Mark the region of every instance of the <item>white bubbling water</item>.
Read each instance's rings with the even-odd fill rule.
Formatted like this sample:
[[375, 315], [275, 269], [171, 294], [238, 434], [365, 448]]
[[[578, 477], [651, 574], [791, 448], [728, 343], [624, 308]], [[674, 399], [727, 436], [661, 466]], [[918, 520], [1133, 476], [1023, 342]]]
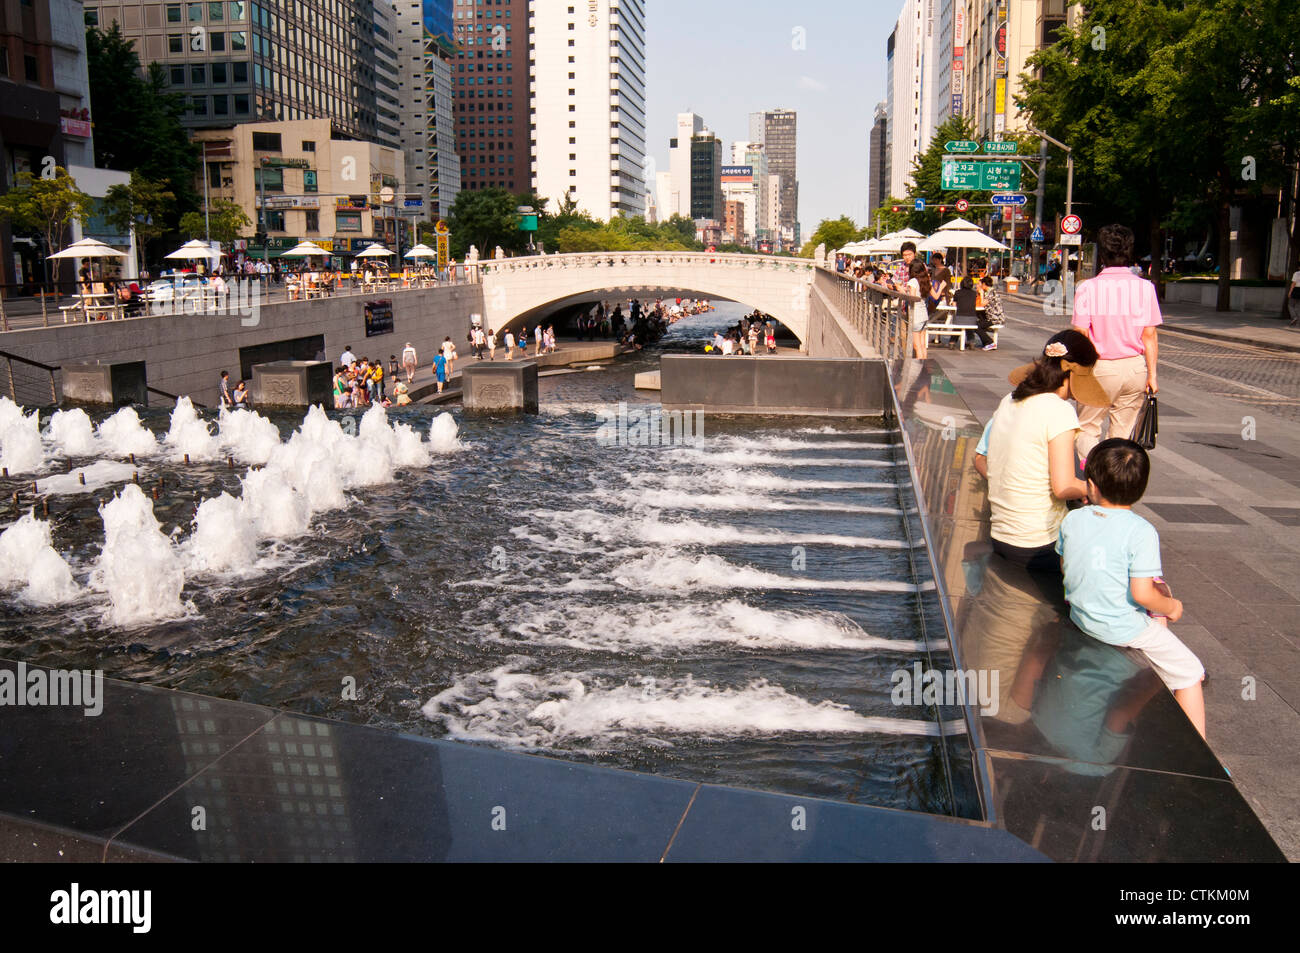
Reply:
[[112, 625], [127, 626], [182, 617], [186, 611], [179, 598], [184, 584], [184, 572], [180, 555], [172, 541], [163, 532], [153, 512], [152, 504], [138, 485], [129, 484], [112, 500], [99, 507], [105, 530], [105, 542], [91, 575], [91, 587], [108, 593], [110, 605], [104, 617]]
[[785, 499], [754, 493], [712, 493], [705, 491], [643, 489], [612, 491], [597, 487], [592, 492], [593, 497], [610, 501], [629, 509], [640, 507], [687, 510], [796, 511], [827, 512], [854, 514], [898, 515], [898, 507], [872, 506], [831, 502], [817, 502], [796, 497]]
[[[38, 491], [45, 495], [72, 495], [90, 492], [111, 484], [128, 481], [138, 469], [129, 464], [113, 460], [99, 460], [91, 464], [74, 469], [68, 473], [49, 476], [38, 480]], [[80, 482], [83, 475], [85, 479], [84, 485]]]
[[93, 424], [87, 412], [79, 407], [69, 410], [58, 410], [51, 416], [46, 431], [46, 436], [54, 446], [57, 452], [65, 456], [90, 456], [99, 454], [100, 447], [95, 438]]
[[716, 555], [685, 556], [671, 553], [653, 553], [620, 565], [612, 571], [618, 586], [639, 591], [740, 589], [755, 590], [842, 590], [846, 591], [912, 593], [918, 591], [915, 584], [892, 580], [835, 580], [817, 579], [805, 576], [785, 576], [745, 566], [738, 566]]
[[941, 732], [937, 721], [859, 715], [843, 704], [825, 700], [814, 704], [760, 678], [740, 687], [718, 686], [688, 677], [669, 679], [643, 678], [634, 683], [606, 686], [594, 674], [563, 672], [532, 674], [516, 672], [508, 664], [491, 671], [462, 677], [421, 707], [425, 717], [443, 724], [451, 738], [525, 748], [572, 748], [574, 741], [603, 746], [634, 735], [651, 736], [661, 744], [672, 747], [671, 737], [683, 735], [716, 739], [797, 733], [814, 734], [877, 734], [936, 736]]
[[203, 501], [198, 508], [194, 521], [194, 532], [182, 547], [192, 571], [217, 573], [253, 570], [258, 558], [258, 534], [243, 501], [223, 492], [218, 496]]
[[143, 456], [155, 454], [159, 451], [158, 441], [152, 433], [142, 425], [138, 413], [131, 407], [123, 407], [99, 425], [98, 435], [103, 445], [103, 450], [109, 455], [117, 457], [126, 457], [132, 454]]
[[908, 548], [907, 541], [780, 530], [749, 529], [728, 524], [713, 525], [687, 520], [673, 522], [663, 521], [652, 516], [622, 516], [594, 510], [585, 509], [532, 515], [536, 522], [573, 531], [607, 543], [632, 539], [645, 543], [669, 546], [747, 545], [820, 545], [859, 548], [900, 549]]
[[0, 533], [0, 588], [22, 587], [18, 599], [39, 606], [51, 606], [71, 601], [79, 596], [79, 589], [74, 581], [69, 565], [53, 548], [50, 522], [38, 519], [30, 512]]
[[188, 396], [183, 396], [178, 398], [171, 415], [170, 426], [163, 442], [173, 451], [172, 458], [177, 459], [187, 456], [193, 461], [216, 459], [218, 455], [219, 444], [212, 434], [207, 422], [201, 419]]
[[748, 605], [736, 598], [705, 604], [684, 604], [676, 601], [606, 606], [571, 605], [552, 607], [511, 601], [500, 608], [500, 622], [511, 635], [530, 644], [587, 651], [651, 653], [671, 658], [695, 649], [725, 645], [731, 648], [767, 651], [847, 650], [889, 652], [907, 655], [946, 648], [946, 643], [926, 643], [920, 640], [894, 640], [871, 636], [844, 614], [826, 611], [770, 610]]
[[786, 492], [859, 490], [892, 490], [898, 488], [896, 483], [876, 482], [799, 480], [761, 471], [749, 471], [732, 466], [693, 473], [667, 472], [628, 472], [623, 475], [631, 485], [653, 485], [660, 489], [715, 489], [720, 486], [732, 489]]
[[38, 411], [25, 416], [22, 408], [7, 398], [0, 397], [0, 464], [13, 475], [37, 472], [44, 466], [44, 453], [39, 430]]
[[712, 465], [727, 464], [739, 466], [770, 466], [786, 468], [811, 467], [879, 468], [890, 468], [906, 465], [892, 461], [865, 459], [816, 457], [784, 457], [769, 453], [740, 450], [718, 452], [707, 450], [673, 448], [668, 451], [671, 455], [670, 459], [680, 457], [684, 460]]
[[444, 453], [462, 450], [465, 446], [458, 438], [458, 427], [454, 417], [450, 414], [445, 412], [435, 417], [430, 426], [429, 440], [431, 447], [435, 452]]
[[232, 411], [223, 407], [219, 412], [218, 423], [220, 439], [223, 446], [229, 449], [234, 457], [242, 463], [260, 465], [267, 463], [275, 449], [281, 445], [280, 432], [273, 422], [253, 411], [240, 409]]

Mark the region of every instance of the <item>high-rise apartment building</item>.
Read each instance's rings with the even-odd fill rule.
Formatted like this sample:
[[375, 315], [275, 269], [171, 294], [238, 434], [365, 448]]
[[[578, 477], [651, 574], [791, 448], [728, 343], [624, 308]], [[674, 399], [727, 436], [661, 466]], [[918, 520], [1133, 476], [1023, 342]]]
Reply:
[[724, 212], [721, 182], [722, 156], [722, 141], [707, 129], [691, 139], [691, 164], [690, 181], [691, 193], [690, 216], [694, 221], [704, 219], [722, 222]]
[[453, 12], [458, 50], [452, 62], [452, 81], [455, 94], [455, 124], [462, 165], [462, 188], [473, 190], [498, 186], [516, 194], [532, 188], [532, 159], [530, 121], [528, 0], [487, 0], [475, 3], [456, 1]]
[[[751, 115], [751, 140], [763, 143], [767, 157], [769, 173], [781, 177], [781, 209], [779, 221], [783, 246], [797, 248], [801, 237], [798, 215], [797, 140], [797, 115], [793, 110], [777, 109]], [[763, 132], [761, 137], [755, 135], [756, 116], [762, 116]]]
[[907, 195], [916, 158], [927, 149], [935, 127], [935, 88], [938, 65], [937, 48], [936, 0], [905, 0], [903, 8], [887, 43], [887, 60], [891, 73], [887, 83], [889, 94], [888, 134], [890, 138], [890, 194], [900, 197]]
[[664, 206], [664, 193], [659, 196], [662, 217], [667, 218], [674, 214], [691, 217], [691, 161], [692, 139], [704, 131], [704, 120], [698, 115], [689, 112], [677, 114], [676, 134], [669, 142], [669, 178], [667, 194], [671, 196], [672, 206]]
[[645, 212], [645, 0], [548, 0], [532, 4], [529, 21], [533, 177], [533, 189], [548, 200], [553, 210], [566, 195], [597, 219], [608, 219], [616, 215], [644, 216]]
[[379, 138], [376, 64], [373, 0], [224, 0], [170, 3], [153, 0], [86, 0], [86, 22], [106, 29], [117, 21], [125, 37], [134, 41], [141, 64], [160, 63], [165, 67], [172, 89], [186, 97], [187, 111], [182, 121], [189, 127], [221, 127], [236, 122], [327, 118], [343, 133], [367, 140]]
[[873, 125], [869, 140], [869, 166], [868, 207], [870, 215], [874, 215], [881, 204], [889, 195], [888, 121], [887, 104], [883, 102], [876, 106]]
[[407, 195], [402, 208], [418, 221], [435, 222], [448, 216], [462, 185], [462, 162], [457, 148], [452, 63], [457, 53], [452, 0], [398, 0], [395, 5], [398, 78], [402, 150], [404, 154]]
[[375, 72], [376, 116], [376, 141], [386, 145], [399, 148], [403, 146], [401, 132], [400, 68], [397, 59], [397, 21], [394, 0], [373, 0], [373, 29], [372, 44]]
[[960, 111], [972, 121], [978, 134], [985, 137], [1025, 127], [1014, 99], [1021, 91], [1019, 78], [1031, 53], [1055, 42], [1057, 32], [1067, 21], [1071, 9], [1065, 0], [966, 0], [963, 21], [963, 68], [960, 86], [954, 93], [954, 99], [960, 98]]

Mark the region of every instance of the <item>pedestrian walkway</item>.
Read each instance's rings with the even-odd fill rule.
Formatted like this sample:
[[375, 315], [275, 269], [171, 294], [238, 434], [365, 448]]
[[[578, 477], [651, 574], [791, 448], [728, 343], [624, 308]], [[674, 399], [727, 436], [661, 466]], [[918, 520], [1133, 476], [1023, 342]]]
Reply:
[[[449, 377], [442, 395], [437, 394], [436, 379], [432, 367], [432, 353], [426, 361], [423, 354], [410, 388], [411, 399], [417, 403], [440, 403], [458, 399], [462, 392], [461, 380], [464, 367], [477, 362], [467, 342], [456, 347], [460, 356], [455, 361], [454, 371]], [[514, 361], [527, 360], [536, 361], [540, 367], [557, 367], [577, 362], [609, 360], [623, 349], [612, 339], [592, 342], [557, 338], [555, 352], [534, 357], [534, 346], [530, 343], [526, 357], [521, 359], [516, 349]], [[397, 377], [387, 382], [388, 392], [391, 398], [397, 380], [405, 380], [405, 373], [399, 370]], [[505, 363], [504, 347], [497, 349], [496, 363]], [[483, 361], [488, 361], [486, 349]]]
[[[1279, 317], [1280, 312], [1248, 311], [1220, 312], [1206, 306], [1181, 302], [1160, 302], [1166, 330], [1219, 340], [1230, 341], [1278, 350], [1300, 353], [1300, 328], [1288, 328], [1288, 322]], [[1045, 297], [1022, 293], [1010, 294], [1004, 293], [1003, 297], [1042, 308], [1050, 300]], [[1071, 309], [1067, 306], [1064, 313], [1069, 314]]]
[[[1289, 859], [1300, 860], [1300, 692], [1300, 575], [1295, 572], [1300, 550], [1300, 424], [1268, 399], [1249, 400], [1202, 372], [1170, 362], [1160, 368], [1160, 431], [1148, 493], [1135, 509], [1161, 533], [1165, 576], [1186, 610], [1175, 631], [1202, 659], [1209, 674], [1206, 696], [1209, 745]], [[1067, 322], [1065, 316], [1043, 314], [1040, 300], [1016, 296], [1007, 302], [1008, 321], [996, 352], [960, 351], [931, 346], [930, 352], [982, 425], [1010, 389], [1006, 373], [1040, 353], [1044, 341]], [[1216, 375], [1222, 379], [1248, 373], [1254, 360], [1235, 363], [1241, 348], [1223, 344]], [[1280, 354], [1275, 359], [1300, 365], [1300, 359]]]

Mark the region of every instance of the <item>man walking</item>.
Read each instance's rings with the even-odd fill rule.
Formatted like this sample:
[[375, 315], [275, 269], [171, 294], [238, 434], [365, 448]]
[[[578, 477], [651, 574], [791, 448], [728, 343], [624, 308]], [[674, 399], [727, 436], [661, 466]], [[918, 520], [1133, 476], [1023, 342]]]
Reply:
[[1080, 431], [1075, 445], [1081, 464], [1099, 442], [1103, 418], [1109, 418], [1109, 438], [1130, 438], [1147, 391], [1157, 393], [1157, 328], [1162, 322], [1154, 284], [1130, 272], [1135, 234], [1123, 225], [1103, 226], [1098, 235], [1098, 254], [1104, 269], [1094, 278], [1081, 283], [1075, 293], [1072, 324], [1090, 337], [1100, 356], [1093, 373], [1110, 401], [1110, 407], [1079, 406]]

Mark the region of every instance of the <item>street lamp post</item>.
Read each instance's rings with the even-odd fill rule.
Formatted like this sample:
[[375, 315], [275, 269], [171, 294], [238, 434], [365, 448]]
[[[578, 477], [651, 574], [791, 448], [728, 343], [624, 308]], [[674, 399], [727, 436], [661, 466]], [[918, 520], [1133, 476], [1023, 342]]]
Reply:
[[202, 140], [202, 157], [204, 189], [204, 209], [205, 231], [205, 243], [210, 243], [209, 200], [209, 176], [206, 152], [207, 150], [207, 140]]

